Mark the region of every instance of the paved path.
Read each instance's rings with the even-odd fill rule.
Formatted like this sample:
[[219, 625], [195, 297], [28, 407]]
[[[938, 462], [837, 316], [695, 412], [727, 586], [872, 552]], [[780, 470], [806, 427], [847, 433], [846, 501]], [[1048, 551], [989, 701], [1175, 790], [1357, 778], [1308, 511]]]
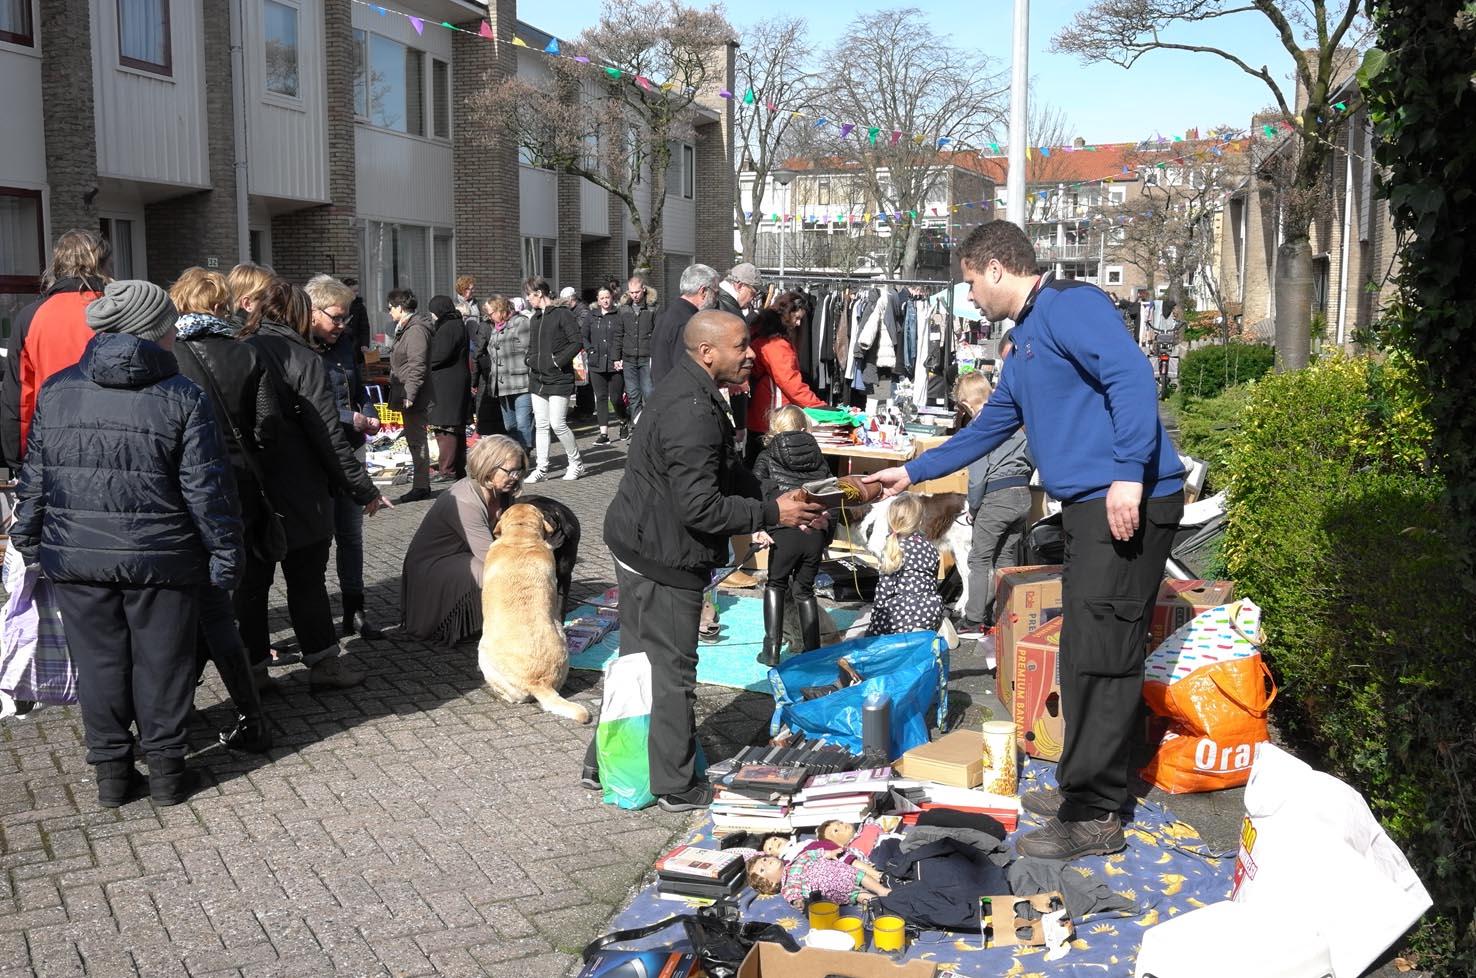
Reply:
[[[213, 740], [230, 718], [219, 681], [208, 671], [190, 741], [206, 786], [186, 804], [156, 811], [146, 799], [112, 812], [98, 808], [75, 709], [44, 708], [28, 719], [0, 721], [0, 976], [384, 976], [556, 976], [570, 972], [579, 948], [599, 931], [688, 817], [608, 808], [576, 782], [590, 732], [531, 706], [496, 702], [481, 685], [471, 643], [450, 651], [399, 639], [347, 646], [370, 673], [361, 689], [314, 695], [301, 668], [288, 671], [267, 704], [276, 726], [277, 745], [268, 759], [226, 753]], [[614, 583], [599, 528], [619, 477], [624, 448], [589, 449], [590, 477], [532, 487], [571, 504], [585, 527], [575, 597], [593, 595]], [[400, 507], [368, 520], [366, 574], [377, 620], [397, 620], [400, 556], [429, 503]], [[699, 688], [700, 733], [712, 757], [755, 739], [771, 713], [768, 697], [711, 687]], [[976, 724], [995, 704], [984, 660], [967, 646], [954, 655], [953, 712]], [[1202, 830], [1233, 840], [1239, 797], [1211, 796]], [[573, 698], [597, 709], [598, 688], [591, 673], [573, 673]], [[274, 627], [285, 632], [284, 594], [276, 592]]]

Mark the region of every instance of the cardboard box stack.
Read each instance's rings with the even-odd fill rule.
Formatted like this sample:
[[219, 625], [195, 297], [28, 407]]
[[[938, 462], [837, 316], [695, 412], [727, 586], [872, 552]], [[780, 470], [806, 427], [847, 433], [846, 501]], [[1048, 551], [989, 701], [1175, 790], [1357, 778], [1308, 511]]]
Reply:
[[1148, 648], [1154, 649], [1176, 630], [1204, 611], [1233, 601], [1235, 589], [1233, 581], [1178, 580], [1166, 579], [1162, 583], [1150, 623]]
[[1060, 616], [1062, 603], [1061, 578], [1062, 565], [1036, 565], [1001, 569], [996, 572], [996, 624], [995, 629], [996, 687], [1001, 703], [1008, 707], [1012, 707], [1013, 683], [1016, 674], [1015, 652], [1018, 641], [1047, 621]]
[[1020, 639], [1016, 645], [1014, 659], [1015, 669], [1011, 709], [1020, 750], [1031, 756], [1052, 761], [1059, 759], [1064, 739], [1064, 722], [1060, 704], [1059, 656], [1063, 619], [1059, 617], [1050, 620]]

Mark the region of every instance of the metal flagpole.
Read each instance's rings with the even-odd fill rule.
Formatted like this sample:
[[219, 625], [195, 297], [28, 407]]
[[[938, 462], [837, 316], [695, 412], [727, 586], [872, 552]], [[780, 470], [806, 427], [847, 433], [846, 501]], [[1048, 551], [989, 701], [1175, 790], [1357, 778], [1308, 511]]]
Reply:
[[1026, 158], [1028, 91], [1028, 58], [1029, 0], [1015, 0], [1014, 7], [1012, 79], [1008, 153], [1007, 220], [1026, 230]]

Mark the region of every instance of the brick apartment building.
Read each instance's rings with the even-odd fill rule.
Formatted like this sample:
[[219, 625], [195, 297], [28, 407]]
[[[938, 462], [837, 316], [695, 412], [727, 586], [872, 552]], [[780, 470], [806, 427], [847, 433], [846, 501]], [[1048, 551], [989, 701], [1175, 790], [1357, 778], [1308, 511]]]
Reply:
[[[407, 286], [424, 296], [450, 292], [456, 274], [476, 275], [479, 294], [514, 290], [524, 274], [544, 274], [558, 286], [582, 287], [628, 272], [636, 251], [635, 234], [622, 205], [586, 180], [528, 166], [513, 143], [486, 142], [470, 133], [468, 102], [490, 79], [546, 77], [548, 35], [517, 19], [516, 0], [398, 0], [386, 9], [353, 0], [13, 0], [0, 4], [0, 90], [7, 94], [10, 125], [0, 148], [0, 337], [16, 309], [35, 295], [52, 239], [71, 227], [98, 227], [114, 244], [115, 274], [167, 283], [190, 264], [227, 269], [244, 257], [265, 263], [296, 282], [320, 272], [358, 276], [378, 326], [384, 326], [378, 299], [392, 287]], [[660, 288], [693, 259], [724, 267], [731, 262], [732, 105], [715, 93], [732, 84], [734, 46], [718, 42], [713, 48], [718, 77], [697, 97], [694, 135], [676, 148], [665, 210], [665, 264], [652, 275]], [[478, 36], [485, 19], [494, 39]], [[422, 19], [421, 31], [403, 13]]]

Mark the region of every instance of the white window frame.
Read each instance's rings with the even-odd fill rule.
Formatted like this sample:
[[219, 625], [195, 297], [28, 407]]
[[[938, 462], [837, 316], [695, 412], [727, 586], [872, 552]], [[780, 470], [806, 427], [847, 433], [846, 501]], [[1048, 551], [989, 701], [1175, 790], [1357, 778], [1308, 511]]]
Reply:
[[[302, 36], [302, 11], [300, 5], [294, 0], [262, 0], [262, 72], [263, 90], [269, 98], [285, 100], [296, 105], [302, 101], [303, 75], [302, 69], [303, 65], [301, 40]], [[280, 91], [271, 87], [271, 74], [267, 66], [267, 12], [270, 4], [293, 12], [295, 20], [294, 77], [295, 92]]]
[[1106, 266], [1104, 281], [1106, 285], [1124, 285], [1124, 271], [1122, 266]]

